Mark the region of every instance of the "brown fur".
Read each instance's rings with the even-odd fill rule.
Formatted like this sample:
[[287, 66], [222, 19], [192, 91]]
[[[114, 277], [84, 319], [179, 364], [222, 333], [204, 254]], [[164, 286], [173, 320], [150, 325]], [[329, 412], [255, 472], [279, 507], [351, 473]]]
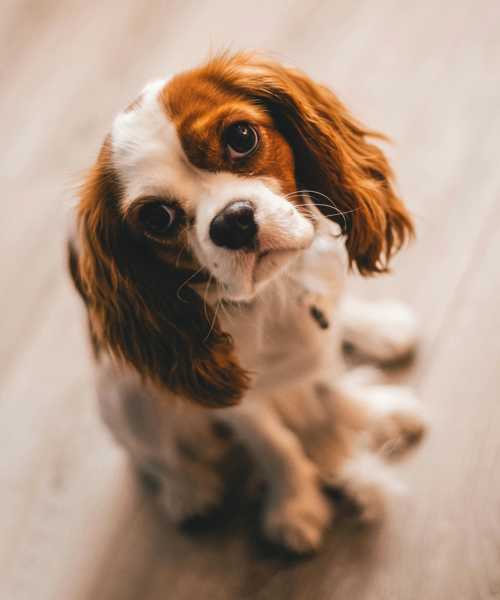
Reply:
[[202, 77], [211, 82], [213, 87], [265, 108], [272, 117], [276, 127], [287, 140], [293, 151], [295, 159], [295, 177], [298, 188], [312, 190], [320, 194], [312, 194], [313, 199], [324, 214], [339, 223], [347, 237], [346, 245], [350, 259], [363, 275], [386, 271], [389, 259], [413, 233], [412, 222], [403, 204], [394, 191], [390, 166], [381, 150], [369, 141], [374, 138], [383, 139], [382, 135], [367, 129], [356, 120], [329, 89], [314, 82], [303, 73], [254, 54], [241, 53], [236, 55], [223, 55], [214, 59], [206, 66], [192, 72], [191, 78]]
[[[285, 194], [297, 191], [294, 173], [294, 159], [292, 149], [285, 138], [276, 127], [264, 107], [255, 106], [235, 92], [226, 89], [222, 81], [214, 82], [209, 78], [210, 66], [176, 76], [163, 90], [163, 100], [166, 111], [176, 126], [184, 151], [190, 162], [199, 168], [211, 171], [229, 171], [247, 176], [272, 178], [280, 183], [281, 192]], [[241, 121], [250, 122], [260, 136], [258, 150], [247, 158], [234, 161], [229, 157], [223, 142], [223, 131], [231, 124]]]
[[185, 285], [180, 300], [177, 296], [177, 290], [189, 274], [174, 269], [167, 263], [160, 260], [147, 244], [133, 236], [127, 223], [119, 213], [120, 184], [109, 163], [109, 146], [105, 143], [96, 164], [91, 171], [82, 189], [79, 210], [79, 225], [81, 248], [75, 282], [82, 291], [87, 304], [93, 337], [117, 359], [135, 368], [142, 376], [184, 397], [208, 406], [220, 406], [233, 404], [239, 400], [249, 383], [248, 375], [242, 370], [234, 356], [232, 341], [229, 336], [221, 331], [216, 320], [212, 327], [213, 314], [196, 293]]

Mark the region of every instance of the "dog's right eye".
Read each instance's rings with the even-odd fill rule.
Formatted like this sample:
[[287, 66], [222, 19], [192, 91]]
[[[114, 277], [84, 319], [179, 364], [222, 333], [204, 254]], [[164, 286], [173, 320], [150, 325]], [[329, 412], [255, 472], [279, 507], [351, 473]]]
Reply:
[[165, 202], [149, 202], [140, 208], [138, 216], [139, 221], [143, 228], [149, 233], [155, 236], [162, 236], [166, 234], [175, 222], [176, 216], [176, 212], [174, 208]]
[[246, 122], [238, 122], [228, 126], [224, 133], [224, 141], [230, 157], [231, 159], [235, 160], [247, 157], [255, 151], [259, 143], [259, 138], [255, 128]]

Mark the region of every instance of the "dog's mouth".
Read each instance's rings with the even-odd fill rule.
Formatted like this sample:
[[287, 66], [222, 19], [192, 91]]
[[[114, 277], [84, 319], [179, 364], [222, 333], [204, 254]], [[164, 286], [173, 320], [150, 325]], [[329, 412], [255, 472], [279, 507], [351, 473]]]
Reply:
[[234, 277], [229, 281], [222, 284], [224, 298], [230, 301], [243, 302], [252, 300], [267, 284], [277, 277], [284, 271], [297, 255], [307, 248], [302, 247], [278, 248], [268, 249], [242, 257], [242, 263], [236, 267]]
[[252, 280], [255, 286], [269, 279], [283, 269], [290, 261], [294, 256], [298, 255], [301, 251], [306, 249], [306, 247], [287, 248], [267, 249], [257, 254], [252, 274]]
[[269, 249], [259, 252], [248, 253], [242, 254], [238, 261], [233, 265], [232, 273], [228, 277], [223, 279], [218, 273], [204, 269], [195, 276], [191, 281], [195, 288], [203, 297], [206, 301], [223, 300], [231, 302], [247, 302], [253, 299], [262, 288], [288, 266], [295, 256], [305, 249], [304, 247], [294, 247], [296, 248]]

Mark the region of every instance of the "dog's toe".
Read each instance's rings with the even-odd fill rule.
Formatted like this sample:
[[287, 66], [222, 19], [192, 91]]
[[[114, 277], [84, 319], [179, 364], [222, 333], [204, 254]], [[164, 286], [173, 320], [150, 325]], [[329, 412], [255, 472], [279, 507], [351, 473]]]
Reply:
[[356, 505], [359, 520], [365, 523], [374, 523], [382, 520], [385, 514], [388, 497], [395, 495], [400, 495], [403, 490], [402, 486], [393, 478], [383, 463], [376, 455], [366, 452], [358, 455], [345, 463], [342, 468], [330, 482], [343, 492]]
[[292, 496], [276, 506], [268, 508], [264, 517], [264, 531], [269, 540], [282, 546], [295, 554], [308, 554], [314, 552], [320, 547], [325, 529], [331, 521], [333, 514], [331, 506], [319, 489], [312, 493]]
[[375, 418], [372, 432], [375, 448], [379, 450], [387, 457], [397, 457], [416, 444], [423, 438], [429, 426], [429, 420], [423, 407], [417, 400], [410, 389], [402, 386], [378, 386], [370, 389], [371, 404], [375, 412]]

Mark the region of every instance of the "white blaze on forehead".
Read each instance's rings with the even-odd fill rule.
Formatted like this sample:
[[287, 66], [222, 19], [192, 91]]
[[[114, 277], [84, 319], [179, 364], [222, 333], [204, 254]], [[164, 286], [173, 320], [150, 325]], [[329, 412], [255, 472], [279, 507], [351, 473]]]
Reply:
[[168, 195], [187, 200], [193, 197], [200, 182], [201, 172], [189, 163], [182, 149], [175, 126], [169, 118], [160, 100], [160, 94], [166, 83], [166, 79], [149, 83], [142, 92], [138, 106], [127, 112], [120, 113], [115, 119], [112, 129], [112, 161], [118, 172], [125, 189], [123, 203], [126, 208], [133, 200], [145, 195]]

